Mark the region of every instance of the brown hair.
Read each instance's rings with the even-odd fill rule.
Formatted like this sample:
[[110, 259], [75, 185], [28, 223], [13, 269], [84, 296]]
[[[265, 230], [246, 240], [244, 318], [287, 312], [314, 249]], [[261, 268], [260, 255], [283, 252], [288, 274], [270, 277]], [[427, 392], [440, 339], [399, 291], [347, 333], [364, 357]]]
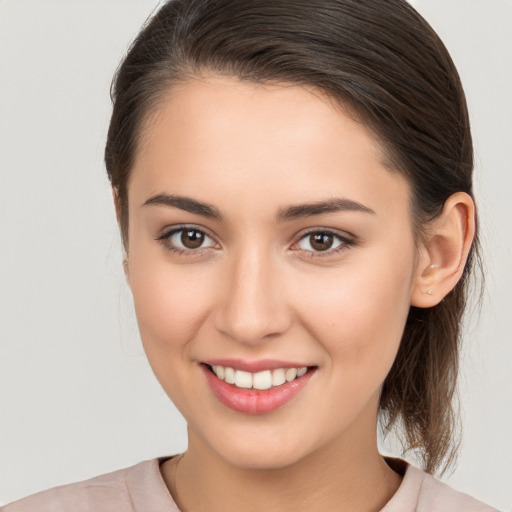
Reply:
[[[105, 152], [107, 172], [117, 196], [122, 237], [126, 246], [128, 229], [127, 187], [143, 123], [172, 85], [209, 71], [249, 81], [292, 83], [315, 87], [351, 109], [381, 140], [394, 169], [406, 176], [412, 188], [412, 213], [416, 236], [422, 237], [422, 227], [439, 214], [447, 197], [460, 190], [472, 195], [473, 153], [466, 102], [457, 71], [443, 43], [423, 18], [404, 0], [170, 0], [150, 19], [137, 37], [119, 68], [112, 87], [113, 110]], [[383, 385], [380, 403], [381, 416], [387, 429], [401, 424], [405, 448], [414, 450], [422, 457], [426, 471], [433, 471], [451, 462], [457, 451], [456, 421], [452, 401], [456, 387], [461, 318], [465, 307], [468, 279], [475, 257], [475, 243], [461, 280], [450, 294], [437, 306], [427, 309], [411, 307], [396, 360]]]

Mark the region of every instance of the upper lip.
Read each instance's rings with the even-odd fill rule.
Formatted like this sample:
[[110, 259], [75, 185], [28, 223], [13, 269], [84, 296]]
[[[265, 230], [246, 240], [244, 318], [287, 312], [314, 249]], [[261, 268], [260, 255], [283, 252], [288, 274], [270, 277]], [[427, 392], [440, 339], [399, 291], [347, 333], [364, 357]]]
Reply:
[[246, 371], [251, 373], [255, 373], [266, 370], [272, 370], [282, 368], [301, 368], [311, 366], [303, 363], [271, 359], [264, 359], [252, 361], [234, 358], [228, 359], [223, 358], [221, 359], [212, 359], [204, 361], [202, 363], [212, 366], [218, 366], [229, 367], [238, 370]]

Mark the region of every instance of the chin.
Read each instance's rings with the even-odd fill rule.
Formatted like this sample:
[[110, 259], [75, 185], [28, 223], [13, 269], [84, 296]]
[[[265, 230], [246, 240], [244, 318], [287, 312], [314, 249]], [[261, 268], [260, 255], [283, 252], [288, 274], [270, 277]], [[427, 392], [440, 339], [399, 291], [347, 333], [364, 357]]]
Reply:
[[248, 435], [241, 437], [227, 437], [219, 444], [218, 439], [210, 445], [217, 455], [230, 465], [244, 469], [259, 470], [277, 469], [291, 466], [307, 456], [308, 452], [305, 443], [300, 441], [300, 439], [289, 439], [284, 440], [278, 436], [267, 435], [261, 436]]
[[243, 452], [237, 452], [231, 451], [227, 454], [223, 454], [224, 460], [231, 465], [244, 469], [251, 470], [260, 470], [281, 469], [292, 465], [298, 462], [302, 458], [296, 453], [290, 453], [278, 452], [270, 453], [263, 450], [258, 450], [256, 446], [254, 450], [246, 450]]

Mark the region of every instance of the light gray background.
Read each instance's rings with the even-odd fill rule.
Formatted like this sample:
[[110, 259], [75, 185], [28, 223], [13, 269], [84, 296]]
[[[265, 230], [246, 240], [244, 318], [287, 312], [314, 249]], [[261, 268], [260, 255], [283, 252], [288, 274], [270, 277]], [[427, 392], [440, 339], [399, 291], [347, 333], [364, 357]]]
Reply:
[[[156, 5], [156, 0], [0, 0], [0, 343], [0, 504], [39, 490], [121, 468], [152, 457], [178, 452], [186, 448], [185, 425], [153, 377], [140, 346], [129, 293], [121, 272], [121, 251], [102, 155], [110, 109], [108, 94], [110, 79], [129, 42]], [[458, 469], [445, 479], [454, 486], [504, 510], [512, 510], [512, 206], [512, 40], [512, 4], [510, 0], [418, 0], [413, 3], [444, 39], [459, 69], [466, 89], [473, 122], [477, 167], [476, 179], [487, 268], [487, 288], [481, 319], [468, 327], [461, 380], [465, 433]]]

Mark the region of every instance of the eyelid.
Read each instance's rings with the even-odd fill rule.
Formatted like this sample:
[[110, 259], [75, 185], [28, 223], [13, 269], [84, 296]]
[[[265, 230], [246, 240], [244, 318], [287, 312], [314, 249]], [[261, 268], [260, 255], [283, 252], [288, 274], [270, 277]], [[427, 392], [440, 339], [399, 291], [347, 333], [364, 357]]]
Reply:
[[161, 234], [156, 236], [155, 239], [162, 239], [167, 237], [177, 232], [183, 231], [188, 229], [189, 230], [195, 230], [204, 234], [210, 238], [214, 239], [215, 237], [205, 227], [193, 224], [178, 224], [174, 225], [170, 225], [165, 227], [161, 230]]
[[[178, 224], [180, 225], [168, 226], [163, 229], [162, 234], [156, 236], [155, 240], [162, 244], [167, 250], [176, 254], [191, 256], [197, 256], [210, 249], [219, 245], [214, 236], [204, 227], [192, 224]], [[193, 230], [201, 233], [213, 241], [214, 245], [210, 245], [205, 247], [201, 247], [196, 249], [181, 248], [171, 243], [171, 237], [175, 234], [187, 230]]]
[[[159, 242], [168, 250], [173, 253], [188, 256], [198, 256], [212, 248], [219, 248], [220, 244], [217, 241], [215, 236], [211, 234], [209, 230], [201, 226], [193, 224], [180, 224], [164, 228], [162, 233], [154, 238]], [[295, 237], [296, 240], [291, 247], [291, 250], [306, 253], [308, 257], [325, 257], [332, 256], [347, 249], [357, 244], [357, 238], [353, 235], [345, 231], [341, 232], [338, 230], [331, 228], [316, 227], [307, 229]], [[169, 242], [173, 235], [187, 229], [197, 231], [203, 234], [212, 240], [214, 244], [196, 249], [181, 248]], [[297, 244], [306, 237], [319, 233], [327, 233], [334, 236], [337, 240], [341, 242], [337, 247], [323, 251], [317, 251], [297, 248]]]
[[[314, 227], [316, 228], [310, 228], [304, 232], [300, 233], [296, 238], [296, 242], [293, 243], [292, 250], [301, 251], [308, 254], [308, 257], [326, 257], [331, 256], [348, 249], [356, 244], [357, 240], [355, 236], [345, 232], [341, 232], [332, 228]], [[341, 242], [339, 246], [334, 248], [323, 251], [318, 251], [296, 248], [293, 247], [296, 247], [300, 241], [307, 237], [317, 233], [331, 234]]]

